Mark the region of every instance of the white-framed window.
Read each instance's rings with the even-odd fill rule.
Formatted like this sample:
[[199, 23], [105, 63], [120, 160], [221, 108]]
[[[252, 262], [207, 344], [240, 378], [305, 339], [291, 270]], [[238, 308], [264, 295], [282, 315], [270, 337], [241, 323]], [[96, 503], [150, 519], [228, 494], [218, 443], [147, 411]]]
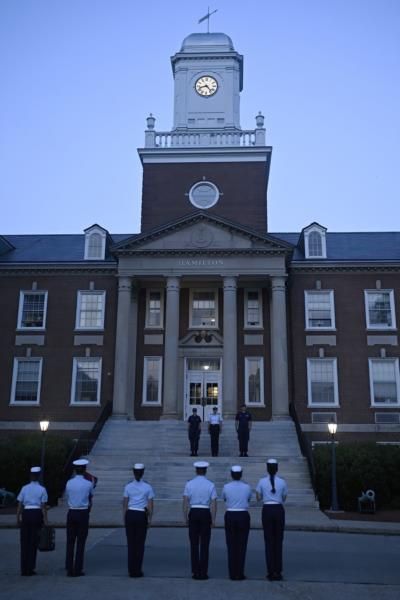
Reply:
[[310, 259], [314, 258], [318, 258], [318, 259], [327, 257], [326, 246], [326, 228], [323, 227], [316, 223], [304, 229], [304, 235], [305, 257]]
[[333, 290], [325, 291], [317, 291], [311, 290], [309, 291], [305, 291], [305, 317], [306, 329], [335, 329], [334, 293]]
[[264, 362], [262, 357], [245, 357], [245, 404], [251, 406], [265, 406], [264, 397]]
[[262, 294], [261, 290], [249, 290], [245, 289], [244, 314], [244, 320], [245, 328], [262, 328], [263, 324], [262, 313]]
[[218, 201], [220, 194], [219, 190], [215, 184], [209, 181], [201, 181], [194, 184], [189, 191], [189, 197], [190, 201], [196, 208], [203, 209], [207, 209], [215, 205]]
[[218, 290], [190, 290], [190, 327], [195, 328], [204, 327], [208, 329], [218, 327]]
[[308, 358], [307, 363], [308, 393], [308, 406], [311, 407], [339, 406], [337, 369], [337, 358], [318, 358], [314, 359]]
[[104, 260], [105, 256], [106, 243], [107, 231], [100, 227], [96, 225], [85, 230], [85, 239], [84, 260]]
[[146, 320], [145, 327], [150, 328], [163, 328], [164, 296], [163, 290], [157, 289], [147, 289], [146, 296]]
[[48, 291], [20, 291], [17, 329], [44, 330], [46, 323], [47, 303]]
[[102, 359], [99, 357], [80, 357], [73, 359], [73, 368], [71, 392], [71, 405], [100, 405], [100, 400], [101, 381]]
[[387, 407], [391, 407], [400, 405], [400, 385], [399, 362], [399, 358], [393, 358], [375, 359], [369, 358], [369, 365], [370, 386], [371, 400], [371, 406], [378, 406], [382, 408]]
[[23, 405], [27, 406], [40, 404], [41, 375], [42, 375], [42, 358], [35, 358], [14, 358], [12, 384], [11, 391], [10, 404], [15, 405]]
[[78, 291], [77, 302], [76, 324], [75, 328], [79, 330], [88, 330], [103, 329], [104, 327], [105, 301], [106, 291]]
[[148, 356], [144, 358], [143, 382], [142, 395], [142, 404], [148, 406], [161, 406], [162, 378], [162, 357], [158, 356]]
[[394, 305], [394, 294], [393, 290], [365, 290], [365, 299], [366, 321], [368, 329], [396, 329], [396, 323]]

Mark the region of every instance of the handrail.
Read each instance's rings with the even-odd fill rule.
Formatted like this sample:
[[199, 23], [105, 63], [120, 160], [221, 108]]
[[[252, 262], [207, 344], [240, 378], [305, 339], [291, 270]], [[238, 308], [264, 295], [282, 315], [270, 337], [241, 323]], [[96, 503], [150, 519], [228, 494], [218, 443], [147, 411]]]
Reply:
[[310, 444], [308, 440], [304, 434], [301, 428], [296, 409], [293, 403], [289, 403], [289, 413], [294, 423], [299, 443], [300, 448], [302, 455], [306, 458], [311, 480], [312, 487], [314, 492], [315, 499], [317, 499], [316, 482], [316, 472], [313, 454]]

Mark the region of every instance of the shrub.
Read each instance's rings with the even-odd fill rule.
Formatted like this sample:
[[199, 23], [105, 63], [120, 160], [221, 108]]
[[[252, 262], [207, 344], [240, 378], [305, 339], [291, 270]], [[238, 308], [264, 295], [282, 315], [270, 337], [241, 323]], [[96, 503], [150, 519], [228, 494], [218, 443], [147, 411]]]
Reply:
[[[362, 492], [371, 489], [375, 491], [377, 508], [400, 508], [400, 448], [396, 446], [377, 445], [372, 443], [340, 443], [336, 448], [337, 484], [339, 505], [342, 509], [352, 511], [357, 510], [357, 501]], [[316, 471], [316, 487], [321, 509], [326, 509], [330, 507], [331, 501], [331, 445], [317, 446], [314, 450], [314, 456]]]

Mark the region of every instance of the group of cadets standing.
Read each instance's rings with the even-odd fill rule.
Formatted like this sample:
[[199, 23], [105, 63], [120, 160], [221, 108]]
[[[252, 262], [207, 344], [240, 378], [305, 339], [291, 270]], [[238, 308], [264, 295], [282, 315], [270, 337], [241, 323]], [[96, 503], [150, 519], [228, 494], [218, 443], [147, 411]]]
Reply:
[[[209, 462], [199, 461], [194, 463], [196, 476], [186, 483], [183, 494], [183, 510], [184, 522], [188, 526], [191, 554], [192, 578], [196, 580], [208, 579], [209, 546], [211, 537], [211, 529], [215, 524], [217, 505], [217, 493], [214, 483], [206, 477]], [[75, 476], [68, 481], [66, 488], [66, 499], [68, 504], [66, 560], [65, 567], [68, 576], [83, 576], [84, 551], [89, 527], [89, 517], [94, 488], [93, 477], [86, 473], [87, 459], [74, 460]], [[282, 579], [282, 548], [285, 519], [284, 504], [287, 494], [286, 482], [277, 475], [278, 465], [276, 459], [268, 459], [267, 464], [267, 476], [259, 480], [256, 489], [257, 500], [263, 502], [262, 519], [264, 534], [267, 578], [272, 581]], [[242, 466], [235, 465], [230, 468], [232, 481], [223, 486], [222, 497], [226, 504], [225, 525], [229, 575], [232, 580], [246, 580], [244, 571], [250, 524], [248, 509], [252, 494], [251, 486], [242, 481]], [[155, 493], [152, 486], [143, 480], [144, 464], [136, 463], [133, 468], [134, 479], [125, 486], [123, 496], [123, 513], [128, 549], [128, 571], [130, 577], [143, 577], [142, 567], [147, 530], [151, 523]], [[47, 525], [47, 492], [39, 482], [40, 467], [32, 467], [31, 472], [31, 482], [23, 487], [18, 496], [17, 521], [20, 528], [21, 556], [21, 575], [35, 575], [36, 555], [40, 530], [43, 524]]]

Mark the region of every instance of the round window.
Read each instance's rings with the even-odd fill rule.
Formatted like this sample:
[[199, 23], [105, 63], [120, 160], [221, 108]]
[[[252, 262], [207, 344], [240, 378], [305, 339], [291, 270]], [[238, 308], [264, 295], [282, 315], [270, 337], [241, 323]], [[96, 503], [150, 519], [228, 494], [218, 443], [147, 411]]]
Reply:
[[193, 185], [189, 193], [189, 198], [191, 203], [196, 207], [202, 209], [207, 209], [213, 206], [217, 203], [220, 194], [218, 189], [213, 183], [206, 181], [202, 181]]

